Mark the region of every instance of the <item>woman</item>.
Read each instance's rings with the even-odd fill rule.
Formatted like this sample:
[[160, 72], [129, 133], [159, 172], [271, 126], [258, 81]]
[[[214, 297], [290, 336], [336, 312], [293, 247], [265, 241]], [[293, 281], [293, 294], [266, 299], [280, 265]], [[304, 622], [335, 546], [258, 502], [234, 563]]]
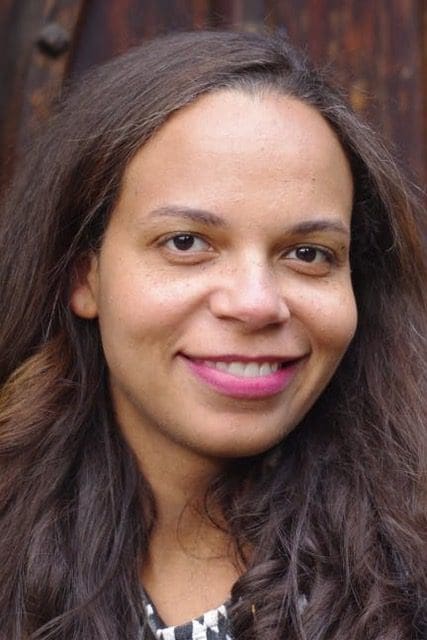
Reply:
[[348, 108], [340, 95], [287, 42], [254, 34], [201, 32], [164, 37], [138, 48], [91, 73], [71, 91], [10, 194], [1, 219], [1, 459], [0, 592], [1, 636], [8, 639], [186, 637], [204, 638], [415, 639], [426, 634], [424, 340], [425, 296], [420, 207], [392, 160], [371, 131]]

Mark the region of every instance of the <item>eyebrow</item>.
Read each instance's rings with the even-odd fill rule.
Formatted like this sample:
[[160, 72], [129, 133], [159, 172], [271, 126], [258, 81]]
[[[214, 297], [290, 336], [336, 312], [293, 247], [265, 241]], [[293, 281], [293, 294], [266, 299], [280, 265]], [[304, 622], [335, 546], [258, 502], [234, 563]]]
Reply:
[[179, 206], [169, 205], [163, 207], [157, 208], [150, 212], [150, 217], [177, 217], [187, 219], [204, 224], [209, 226], [224, 227], [228, 226], [227, 221], [223, 218], [211, 212], [202, 209], [198, 209], [184, 206]]
[[289, 229], [294, 233], [307, 234], [322, 231], [334, 231], [348, 236], [350, 233], [350, 229], [342, 222], [338, 220], [322, 219], [316, 220], [309, 220], [298, 223]]
[[[194, 222], [198, 222], [208, 226], [223, 227], [228, 227], [229, 223], [222, 217], [209, 211], [185, 206], [168, 205], [151, 210], [149, 217], [172, 217], [188, 219]], [[299, 222], [287, 229], [287, 233], [302, 234], [306, 234], [325, 231], [333, 231], [347, 236], [351, 233], [349, 229], [341, 220], [325, 219], [316, 219]]]

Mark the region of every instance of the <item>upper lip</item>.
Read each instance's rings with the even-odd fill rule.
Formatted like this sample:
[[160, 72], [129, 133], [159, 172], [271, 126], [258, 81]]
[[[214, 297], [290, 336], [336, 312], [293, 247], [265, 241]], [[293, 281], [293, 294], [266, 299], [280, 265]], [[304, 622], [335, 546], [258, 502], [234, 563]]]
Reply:
[[280, 363], [294, 361], [300, 359], [307, 354], [288, 355], [284, 356], [271, 355], [270, 354], [251, 356], [239, 354], [226, 354], [204, 355], [195, 355], [184, 353], [182, 353], [183, 356], [193, 360], [197, 360], [217, 362], [244, 362], [251, 363], [249, 362], [264, 363]]

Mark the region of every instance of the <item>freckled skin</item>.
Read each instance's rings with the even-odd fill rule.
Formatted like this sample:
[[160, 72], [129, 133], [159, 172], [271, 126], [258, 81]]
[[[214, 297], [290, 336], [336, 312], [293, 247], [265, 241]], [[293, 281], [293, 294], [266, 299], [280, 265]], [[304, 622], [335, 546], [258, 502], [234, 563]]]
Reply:
[[[328, 124], [314, 109], [292, 98], [271, 94], [252, 96], [238, 91], [222, 91], [204, 96], [174, 115], [136, 155], [125, 172], [121, 196], [113, 213], [99, 254], [92, 257], [89, 269], [72, 293], [71, 304], [75, 313], [86, 318], [98, 317], [109, 372], [113, 401], [122, 430], [142, 458], [171, 451], [170, 459], [185, 460], [185, 454], [203, 460], [217, 460], [257, 454], [273, 446], [295, 427], [330, 380], [354, 334], [357, 318], [348, 262], [349, 236], [329, 230], [296, 235], [289, 229], [301, 222], [328, 218], [349, 230], [353, 193], [351, 173], [344, 152]], [[262, 400], [241, 400], [222, 395], [194, 377], [179, 354], [195, 356], [225, 354], [305, 356], [294, 378], [281, 393]], [[150, 216], [154, 209], [171, 205], [205, 209], [224, 219], [227, 226], [210, 228], [190, 220]], [[179, 232], [195, 233], [204, 240], [184, 260], [164, 237]], [[296, 245], [325, 247], [335, 256], [334, 262], [303, 263], [291, 251]]]

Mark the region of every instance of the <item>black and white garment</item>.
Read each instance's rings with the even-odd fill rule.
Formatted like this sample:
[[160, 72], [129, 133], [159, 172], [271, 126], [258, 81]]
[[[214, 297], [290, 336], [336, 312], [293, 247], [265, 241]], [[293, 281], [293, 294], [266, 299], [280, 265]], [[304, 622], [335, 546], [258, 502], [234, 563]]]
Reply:
[[152, 635], [157, 640], [233, 640], [230, 632], [226, 606], [222, 605], [215, 609], [210, 610], [199, 617], [181, 625], [173, 626], [166, 626], [158, 614], [153, 604], [148, 598], [145, 593], [144, 604], [148, 625]]

